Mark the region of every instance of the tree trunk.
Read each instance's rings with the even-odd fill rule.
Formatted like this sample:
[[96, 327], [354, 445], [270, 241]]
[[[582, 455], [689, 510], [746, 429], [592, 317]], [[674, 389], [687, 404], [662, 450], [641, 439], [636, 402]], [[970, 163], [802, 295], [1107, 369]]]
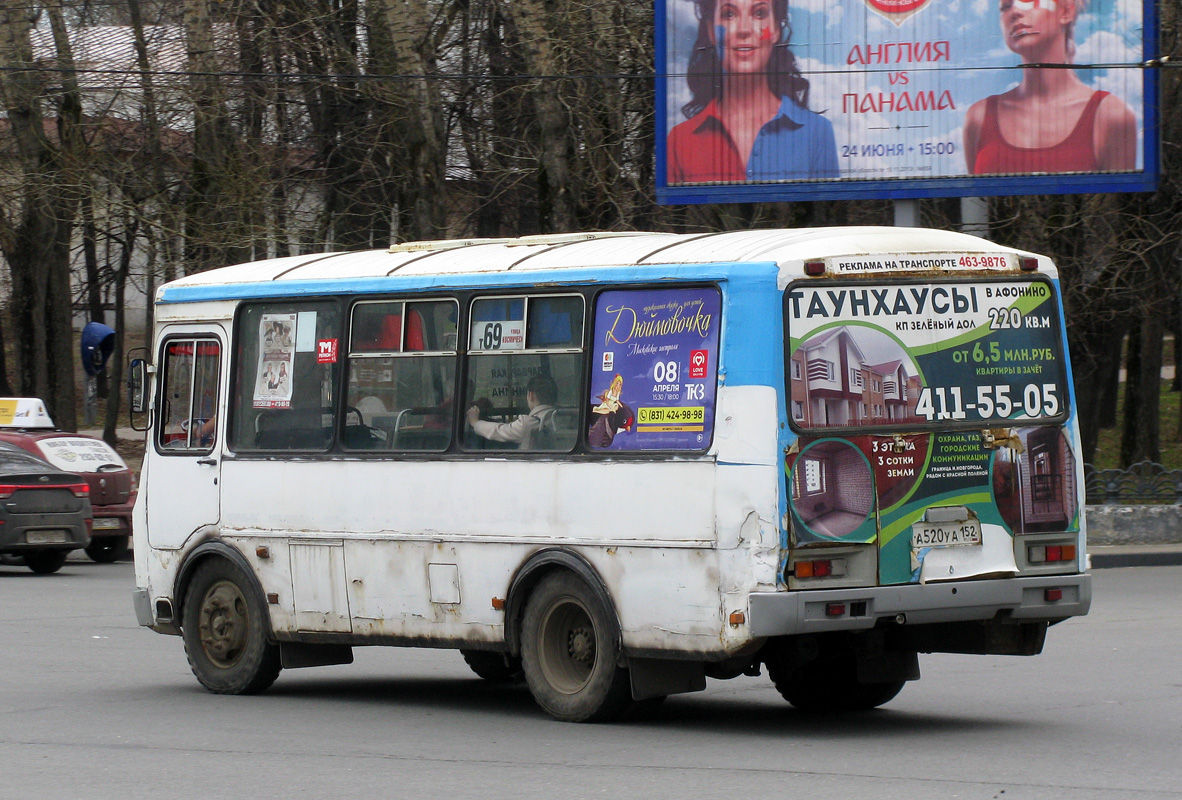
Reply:
[[512, 0], [503, 4], [504, 13], [514, 28], [527, 70], [536, 80], [533, 94], [539, 144], [538, 199], [541, 233], [563, 232], [575, 230], [575, 216], [570, 192], [571, 176], [569, 135], [571, 122], [562, 105], [557, 77], [562, 71], [554, 39], [546, 23], [550, 16], [544, 0]]
[[1121, 466], [1127, 467], [1140, 461], [1160, 461], [1159, 433], [1160, 385], [1163, 327], [1160, 314], [1145, 314], [1130, 338], [1124, 413], [1124, 424], [1121, 448]]
[[387, 129], [399, 135], [393, 151], [406, 153], [401, 193], [409, 225], [402, 238], [413, 239], [435, 239], [444, 235], [447, 228], [444, 181], [446, 168], [442, 103], [437, 85], [432, 79], [435, 65], [433, 29], [428, 5], [417, 0], [381, 0], [382, 23], [389, 35], [389, 48], [375, 48], [375, 59], [383, 58], [382, 71], [399, 78], [390, 82], [382, 98], [390, 115]]
[[[33, 61], [27, 5], [8, 0], [0, 20], [0, 67], [6, 68], [0, 78], [0, 90], [19, 157], [19, 175], [15, 176], [17, 210], [0, 215], [0, 244], [12, 274], [12, 318], [21, 335], [16, 344], [20, 394], [41, 397], [58, 426], [72, 430], [76, 426], [74, 358], [69, 265], [71, 231], [78, 204], [83, 143], [79, 131], [81, 104], [69, 42], [60, 7], [46, 7], [61, 69], [60, 85], [47, 85]], [[42, 108], [51, 94], [57, 101], [56, 147], [48, 138]]]
[[243, 198], [251, 192], [250, 177], [245, 175], [242, 160], [236, 158], [235, 137], [232, 131], [219, 72], [208, 0], [184, 0], [184, 22], [190, 83], [194, 111], [192, 168], [186, 214], [186, 260], [189, 271], [198, 271], [249, 260], [249, 236], [245, 222], [249, 215], [248, 204]]
[[3, 315], [0, 313], [0, 396], [14, 396], [14, 392], [8, 374], [6, 350], [4, 345], [5, 341], [2, 319]]

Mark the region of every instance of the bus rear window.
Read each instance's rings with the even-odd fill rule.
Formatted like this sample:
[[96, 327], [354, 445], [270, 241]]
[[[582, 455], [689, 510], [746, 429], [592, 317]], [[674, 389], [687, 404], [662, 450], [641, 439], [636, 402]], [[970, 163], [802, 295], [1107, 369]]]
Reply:
[[1062, 421], [1068, 412], [1060, 318], [1054, 286], [1043, 279], [868, 283], [799, 282], [785, 291], [785, 314], [789, 331], [788, 374], [792, 426], [801, 431], [836, 428], [966, 428]]

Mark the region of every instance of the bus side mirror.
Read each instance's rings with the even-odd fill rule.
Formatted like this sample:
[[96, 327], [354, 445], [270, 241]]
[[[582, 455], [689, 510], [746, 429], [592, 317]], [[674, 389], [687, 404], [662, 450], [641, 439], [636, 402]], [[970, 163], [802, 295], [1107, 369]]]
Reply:
[[137, 352], [147, 355], [146, 348], [137, 348], [129, 353], [128, 372], [128, 392], [131, 427], [139, 432], [147, 430], [147, 420], [137, 420], [135, 415], [147, 413], [149, 406], [149, 384], [148, 375], [152, 370], [146, 358], [137, 356]]
[[147, 380], [146, 360], [138, 358], [131, 360], [129, 371], [129, 392], [130, 410], [134, 413], [145, 413], [147, 406], [146, 388]]

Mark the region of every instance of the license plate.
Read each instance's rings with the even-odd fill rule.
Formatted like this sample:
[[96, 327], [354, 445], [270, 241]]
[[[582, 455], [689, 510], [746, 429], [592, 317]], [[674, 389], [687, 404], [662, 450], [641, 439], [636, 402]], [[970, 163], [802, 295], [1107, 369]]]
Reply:
[[30, 544], [51, 544], [66, 543], [70, 540], [67, 532], [63, 530], [43, 530], [41, 531], [29, 531], [26, 535], [26, 542]]
[[94, 518], [92, 528], [95, 530], [107, 530], [118, 529], [120, 526], [120, 521], [116, 518]]
[[924, 522], [916, 523], [912, 528], [912, 548], [980, 545], [982, 540], [981, 524], [975, 519], [970, 520], [938, 523]]

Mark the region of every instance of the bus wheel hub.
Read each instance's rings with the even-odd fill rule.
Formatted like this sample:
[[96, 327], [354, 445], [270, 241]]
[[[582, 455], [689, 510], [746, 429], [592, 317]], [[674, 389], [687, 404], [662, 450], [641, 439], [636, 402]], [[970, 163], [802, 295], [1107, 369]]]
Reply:
[[584, 627], [580, 627], [570, 630], [568, 641], [568, 652], [573, 660], [584, 663], [592, 663], [594, 656], [594, 636], [592, 631]]

